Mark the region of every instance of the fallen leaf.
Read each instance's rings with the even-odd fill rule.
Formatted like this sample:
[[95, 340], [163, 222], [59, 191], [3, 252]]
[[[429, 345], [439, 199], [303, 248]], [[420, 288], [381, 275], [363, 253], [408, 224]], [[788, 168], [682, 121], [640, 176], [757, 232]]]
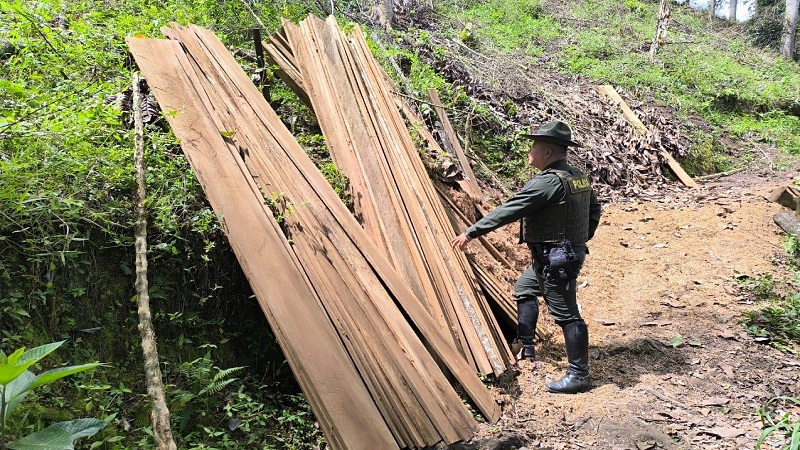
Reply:
[[629, 243], [625, 241], [620, 240], [619, 243], [624, 247], [629, 247]]
[[679, 334], [675, 336], [674, 336], [665, 344], [671, 346], [675, 348], [679, 347], [684, 344], [684, 337]]
[[696, 338], [692, 338], [687, 341], [687, 344], [694, 347], [705, 347], [703, 343], [698, 339]]
[[664, 248], [668, 247], [668, 243], [657, 243], [652, 245], [653, 248]]
[[670, 301], [663, 301], [662, 300], [661, 305], [668, 306], [672, 308], [680, 309], [686, 307], [686, 305], [675, 303], [674, 303]]
[[729, 377], [733, 378], [734, 376], [733, 368], [731, 366], [724, 364], [720, 364], [719, 366], [722, 371]]
[[728, 404], [730, 401], [730, 399], [723, 397], [713, 397], [705, 400], [701, 402], [702, 407], [703, 406], [722, 406]]
[[714, 427], [706, 432], [707, 434], [711, 434], [722, 438], [729, 439], [735, 438], [744, 435], [746, 431], [736, 428], [732, 427]]
[[656, 444], [655, 441], [637, 441], [636, 443], [638, 450], [650, 450], [654, 448]]
[[595, 318], [594, 321], [599, 323], [605, 326], [612, 326], [616, 324], [615, 322], [602, 319], [599, 319]]
[[639, 220], [642, 222], [648, 222], [654, 219], [654, 217], [650, 216], [646, 216]]
[[730, 340], [734, 340], [738, 338], [737, 337], [734, 333], [729, 330], [723, 330], [718, 333], [719, 337]]

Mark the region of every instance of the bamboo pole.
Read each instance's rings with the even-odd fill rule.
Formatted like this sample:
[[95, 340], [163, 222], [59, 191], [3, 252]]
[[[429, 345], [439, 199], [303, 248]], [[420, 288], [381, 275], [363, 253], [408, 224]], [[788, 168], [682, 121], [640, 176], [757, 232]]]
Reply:
[[133, 105], [135, 129], [135, 148], [134, 161], [137, 186], [136, 201], [136, 216], [137, 220], [135, 241], [136, 257], [136, 281], [139, 327], [142, 343], [147, 390], [152, 402], [151, 418], [154, 438], [160, 450], [178, 450], [171, 431], [169, 411], [166, 402], [163, 382], [159, 364], [155, 332], [152, 323], [149, 302], [147, 271], [147, 243], [146, 236], [147, 224], [145, 206], [144, 139], [141, 98], [139, 86], [140, 79], [137, 73], [133, 74]]

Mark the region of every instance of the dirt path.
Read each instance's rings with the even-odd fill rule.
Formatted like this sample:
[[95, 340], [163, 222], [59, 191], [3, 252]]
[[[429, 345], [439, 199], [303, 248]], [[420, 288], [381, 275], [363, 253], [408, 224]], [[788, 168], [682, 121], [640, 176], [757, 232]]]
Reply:
[[[496, 390], [505, 411], [500, 423], [482, 430], [482, 438], [462, 448], [599, 449], [753, 449], [762, 427], [756, 409], [775, 395], [800, 396], [800, 359], [759, 343], [744, 333], [741, 321], [744, 312], [758, 307], [742, 297], [736, 285], [736, 275], [756, 276], [771, 273], [780, 279], [787, 274], [770, 261], [781, 253], [782, 233], [771, 217], [782, 207], [766, 201], [763, 196], [774, 186], [790, 181], [795, 172], [773, 173], [767, 179], [753, 172], [704, 186], [683, 204], [651, 202], [607, 206], [595, 239], [590, 242], [591, 253], [579, 281], [579, 300], [590, 331], [590, 363], [595, 387], [589, 392], [572, 396], [547, 393], [543, 384], [564, 374], [566, 363], [560, 331], [544, 313], [541, 327], [549, 337], [538, 345], [536, 368], [526, 361], [519, 364], [518, 371], [501, 379]], [[495, 243], [513, 237], [513, 230], [495, 237]]]

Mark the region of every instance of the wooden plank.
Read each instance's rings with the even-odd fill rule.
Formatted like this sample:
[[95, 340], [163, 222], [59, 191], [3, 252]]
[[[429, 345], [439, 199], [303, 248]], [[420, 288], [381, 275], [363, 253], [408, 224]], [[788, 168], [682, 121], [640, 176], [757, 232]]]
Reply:
[[[409, 445], [430, 445], [441, 439], [430, 423], [411, 406], [409, 410], [400, 413], [395, 406], [419, 404], [413, 394], [405, 389], [409, 382], [397, 380], [397, 365], [384, 360], [379, 356], [388, 353], [386, 348], [374, 350], [375, 346], [392, 340], [390, 336], [381, 337], [381, 330], [371, 327], [374, 322], [361, 315], [351, 315], [361, 312], [347, 309], [347, 305], [369, 304], [369, 300], [347, 302], [347, 296], [358, 292], [352, 290], [358, 286], [336, 277], [342, 274], [331, 267], [326, 268], [316, 262], [328, 260], [317, 255], [304, 262], [304, 268], [314, 273], [310, 276], [317, 290], [322, 289], [324, 301], [328, 312], [340, 328], [340, 332], [352, 337], [346, 341], [362, 373], [366, 373], [371, 392], [386, 400], [379, 404], [402, 447], [407, 439]], [[257, 122], [258, 118], [250, 116], [251, 120], [241, 120], [250, 112], [245, 109], [238, 109], [225, 99], [216, 99], [209, 107], [220, 109], [224, 104], [231, 109], [226, 126], [230, 127], [237, 123], [241, 126], [237, 133], [245, 141], [252, 137], [253, 130], [247, 125]], [[304, 233], [303, 239], [295, 239], [294, 247], [300, 249], [299, 255], [314, 254], [314, 245], [324, 247], [324, 242], [315, 242], [308, 248], [316, 233]], [[258, 146], [252, 142], [242, 142], [249, 151], [244, 155], [258, 156]], [[229, 86], [227, 79], [219, 77], [211, 81], [214, 86], [225, 88]], [[186, 47], [196, 49], [197, 45], [184, 35], [182, 41]], [[364, 333], [369, 337], [353, 343], [354, 337]], [[313, 221], [302, 221], [309, 232], [314, 225]], [[233, 65], [228, 63], [227, 67], [220, 67], [220, 73], [228, 72]], [[262, 173], [256, 179], [263, 180], [265, 175], [274, 176], [274, 172]], [[280, 185], [283, 190], [289, 187], [284, 180]], [[298, 209], [296, 216], [302, 215], [306, 209]], [[255, 141], [262, 142], [266, 136], [258, 136]], [[228, 91], [232, 98], [237, 97], [236, 92]], [[207, 60], [205, 73], [210, 73]], [[326, 252], [328, 258], [336, 256]], [[350, 324], [362, 324], [355, 328]], [[416, 432], [423, 429], [424, 435]], [[387, 378], [395, 381], [387, 383]]]
[[356, 27], [352, 34], [351, 42], [358, 51], [359, 65], [367, 69], [363, 75], [373, 88], [378, 112], [374, 117], [379, 121], [385, 121], [384, 126], [394, 127], [389, 142], [394, 145], [391, 155], [399, 167], [407, 167], [411, 170], [397, 170], [397, 175], [403, 177], [414, 186], [413, 195], [405, 200], [405, 204], [421, 205], [424, 219], [429, 219], [428, 232], [423, 234], [431, 238], [431, 246], [439, 251], [439, 256], [428, 261], [444, 263], [440, 268], [442, 274], [449, 274], [453, 282], [446, 287], [456, 289], [449, 295], [461, 309], [457, 309], [461, 327], [476, 334], [464, 333], [470, 338], [478, 340], [469, 347], [479, 363], [479, 357], [485, 357], [496, 374], [502, 373], [509, 362], [510, 353], [487, 303], [478, 289], [465, 254], [453, 251], [448, 244], [453, 232], [449, 221], [418, 154], [404, 121], [395, 107], [390, 88], [384, 82], [385, 74], [369, 51], [360, 29]]
[[[178, 111], [165, 115], [181, 141], [182, 147], [215, 211], [223, 217], [223, 228], [286, 357], [333, 448], [398, 448], [387, 427], [379, 425], [364, 428], [363, 423], [373, 423], [378, 412], [360, 377], [355, 371], [342, 344], [298, 264], [270, 213], [264, 206], [257, 188], [249, 177], [243, 176], [244, 169], [235, 149], [226, 144], [213, 121], [206, 114], [184, 69], [189, 65], [178, 43], [150, 39], [128, 38], [127, 42], [164, 112]], [[310, 326], [316, 333], [307, 333]]]
[[305, 104], [310, 108], [312, 108], [310, 100], [307, 96], [302, 76], [297, 66], [293, 51], [287, 36], [287, 29], [296, 29], [298, 27], [290, 22], [285, 22], [283, 27], [270, 37], [269, 42], [262, 42], [269, 63], [279, 68], [276, 72], [279, 78], [287, 84], [290, 88], [301, 100]]
[[[376, 283], [374, 280], [365, 284], [368, 286], [379, 286], [380, 284], [381, 283]], [[389, 321], [389, 323], [402, 322], [402, 320], [397, 320], [397, 317], [394, 317], [393, 319]], [[335, 194], [330, 188], [330, 187], [326, 185], [328, 192], [329, 190], [329, 195], [331, 195], [335, 197]], [[242, 83], [252, 89], [251, 83], [247, 82], [245, 79]], [[298, 210], [297, 214], [300, 215], [306, 210], [302, 208]], [[324, 181], [319, 173], [315, 170], [312, 171], [316, 173], [319, 175], [319, 179], [323, 181], [320, 182], [324, 182]], [[410, 336], [414, 336], [412, 332], [407, 327], [407, 332]], [[431, 367], [435, 368], [435, 366], [430, 359], [427, 363], [431, 365]], [[299, 147], [298, 147], [297, 151], [305, 157], [305, 155]], [[342, 209], [343, 207], [337, 197], [335, 198], [336, 201], [340, 206]], [[465, 436], [464, 431], [460, 431], [462, 439]], [[308, 193], [305, 195], [310, 195], [314, 192], [319, 190], [313, 190]], [[442, 428], [446, 427], [446, 424], [440, 424], [441, 429]], [[255, 154], [255, 152], [245, 152], [245, 154]], [[332, 254], [333, 253], [327, 252], [324, 254], [331, 256]], [[453, 439], [455, 435], [451, 435], [448, 439]], [[275, 121], [279, 123], [281, 123], [277, 119], [277, 117], [275, 117]], [[419, 345], [419, 344], [417, 344], [423, 352], [425, 351]], [[263, 114], [259, 113], [258, 116], [263, 117]], [[292, 180], [296, 180], [297, 178], [292, 176]], [[318, 243], [316, 244], [323, 245], [325, 244], [324, 243]], [[431, 413], [435, 418], [435, 412]], [[460, 405], [460, 404], [457, 400], [455, 403]], [[444, 417], [440, 413], [439, 417]], [[296, 245], [300, 244], [299, 240]], [[288, 129], [284, 132], [288, 133]], [[285, 165], [281, 165], [281, 167], [285, 167]], [[351, 222], [354, 219], [350, 218]], [[348, 212], [348, 217], [350, 217]], [[446, 436], [447, 438], [447, 432], [446, 434], [445, 432]], [[274, 112], [271, 113], [274, 115]], [[310, 164], [310, 161], [307, 162]], [[351, 284], [345, 283], [349, 285]], [[312, 167], [313, 169], [313, 164]]]
[[[637, 131], [648, 136], [650, 132], [646, 127], [621, 97], [613, 86], [609, 85], [600, 85], [595, 88], [600, 94], [610, 99], [621, 108], [624, 116], [634, 127]], [[665, 150], [661, 149], [660, 153], [667, 161], [670, 168], [683, 184], [689, 187], [694, 188], [698, 187], [697, 183], [686, 173], [678, 162]]]
[[[445, 192], [438, 186], [436, 188], [441, 198], [450, 208], [457, 217], [459, 222], [459, 226], [453, 228], [461, 228], [469, 226], [471, 222]], [[487, 240], [482, 236], [477, 238], [484, 249], [497, 261], [507, 268], [513, 270], [517, 269]]]
[[[442, 347], [446, 346], [442, 341], [443, 337], [426, 315], [425, 311], [417, 306], [413, 300], [413, 295], [406, 294], [399, 297], [408, 314], [412, 317], [416, 325], [421, 329], [429, 344], [433, 343], [434, 347], [439, 349], [439, 354], [444, 355], [442, 359], [456, 376], [463, 378], [465, 373], [470, 372], [464, 370], [464, 366], [458, 364], [462, 362], [457, 358], [447, 357], [447, 352], [441, 352]], [[498, 411], [496, 404], [484, 395], [485, 390], [475, 378], [469, 377], [458, 380], [469, 389], [467, 390], [485, 414], [496, 419]], [[394, 283], [394, 292], [405, 286], [389, 274]], [[368, 241], [360, 244], [359, 248], [374, 244]], [[384, 266], [383, 277], [392, 272]], [[315, 74], [320, 73], [313, 67], [306, 70]], [[373, 249], [372, 253], [377, 253], [377, 249]], [[385, 284], [390, 282], [384, 278]]]
[[387, 98], [388, 90], [383, 82], [386, 78], [382, 69], [378, 68], [362, 37], [360, 40], [356, 29], [352, 42], [359, 45], [358, 52], [354, 54], [358, 60], [354, 67], [354, 74], [369, 91], [369, 98], [375, 100], [369, 104], [370, 118], [383, 135], [381, 142], [387, 143], [386, 153], [391, 159], [398, 185], [412, 187], [404, 192], [403, 204], [417, 206], [407, 212], [414, 217], [412, 222], [432, 275], [443, 295], [442, 299], [452, 299], [441, 303], [446, 307], [454, 307], [455, 316], [449, 319], [452, 328], [454, 318], [458, 320], [457, 326], [464, 332], [468, 345], [466, 355], [474, 357], [479, 371], [485, 372], [492, 367], [488, 358], [493, 350], [483, 329], [476, 309], [472, 307], [475, 290], [467, 286], [463, 276], [465, 272], [454, 268], [453, 259], [443, 244], [450, 236], [442, 231], [440, 209], [430, 202], [428, 177], [417, 155], [409, 159], [409, 150], [416, 152], [405, 125]]
[[460, 164], [470, 190], [469, 195], [478, 201], [482, 200], [484, 196], [477, 182], [477, 179], [460, 144], [456, 133], [442, 105], [436, 89], [430, 88], [427, 90], [435, 111], [439, 118], [447, 138]]
[[[443, 326], [447, 324], [441, 307], [434, 301], [439, 297], [426, 271], [425, 263], [417, 248], [416, 239], [409, 222], [409, 218], [399, 190], [403, 188], [392, 181], [392, 170], [381, 149], [383, 141], [363, 116], [365, 98], [352, 95], [351, 91], [346, 89], [348, 82], [339, 48], [344, 43], [325, 26], [320, 19], [302, 21], [303, 36], [289, 36], [303, 41], [292, 44], [298, 51], [301, 69], [307, 78], [307, 84], [318, 91], [310, 97], [317, 102], [316, 110], [323, 112], [317, 117], [328, 142], [332, 158], [342, 167], [351, 180], [354, 198], [359, 199], [363, 227], [372, 238], [386, 249], [386, 254], [436, 320]], [[338, 120], [346, 116], [350, 120]]]

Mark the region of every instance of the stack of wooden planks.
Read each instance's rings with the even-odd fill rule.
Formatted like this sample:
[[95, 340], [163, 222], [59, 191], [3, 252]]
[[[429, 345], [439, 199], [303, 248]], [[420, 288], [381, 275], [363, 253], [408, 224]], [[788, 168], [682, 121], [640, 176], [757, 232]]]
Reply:
[[[497, 421], [501, 411], [467, 359], [385, 256], [385, 250], [362, 228], [214, 33], [194, 26], [187, 28], [175, 24], [162, 30], [171, 40], [128, 37], [128, 44], [222, 224], [231, 245], [332, 449], [370, 449], [419, 448], [442, 442], [450, 443], [471, 438], [477, 423], [439, 366], [445, 366], [488, 420]], [[279, 224], [266, 200], [284, 207]]]
[[381, 247], [391, 262], [441, 328], [450, 331], [452, 342], [479, 373], [504, 373], [510, 363], [512, 356], [496, 320], [464, 254], [449, 247], [449, 242], [455, 235], [453, 226], [421, 159], [405, 120], [397, 107], [388, 78], [372, 55], [358, 25], [346, 37], [332, 17], [325, 21], [310, 15], [298, 25], [286, 22], [265, 46], [270, 58], [283, 69], [279, 75], [304, 98], [308, 99], [321, 127], [333, 160], [341, 167], [350, 180], [355, 201], [354, 209], [369, 237]]

